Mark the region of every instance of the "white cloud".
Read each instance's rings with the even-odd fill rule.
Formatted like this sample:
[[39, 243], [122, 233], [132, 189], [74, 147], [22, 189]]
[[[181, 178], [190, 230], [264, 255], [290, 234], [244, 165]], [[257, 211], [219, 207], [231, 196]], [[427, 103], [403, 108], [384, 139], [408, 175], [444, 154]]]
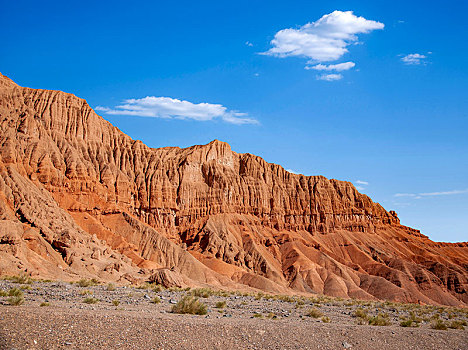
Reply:
[[297, 29], [290, 28], [281, 30], [275, 34], [275, 36], [271, 43], [273, 47], [262, 54], [278, 57], [288, 57], [295, 56], [306, 57], [316, 62], [322, 62], [333, 61], [338, 59], [348, 52], [347, 46], [358, 41], [357, 34], [368, 33], [375, 30], [384, 28], [384, 24], [379, 22], [355, 16], [352, 11], [335, 11], [331, 13], [323, 16], [317, 21], [305, 24]]
[[343, 75], [339, 74], [324, 74], [316, 77], [317, 80], [334, 81], [339, 80], [343, 78]]
[[300, 173], [291, 169], [284, 169], [290, 173], [295, 174], [300, 174]]
[[468, 189], [463, 189], [465, 190], [457, 190], [445, 191], [437, 192], [417, 193], [397, 193], [393, 196], [398, 197], [409, 197], [417, 199], [419, 199], [423, 197], [437, 196], [454, 195], [460, 194], [464, 194], [468, 193]]
[[251, 42], [247, 41], [245, 43], [246, 46], [252, 47], [253, 45]]
[[362, 191], [366, 189], [362, 186], [355, 186], [357, 190]]
[[419, 53], [415, 53], [413, 54], [409, 54], [402, 57], [401, 60], [404, 64], [409, 65], [417, 65], [424, 64], [426, 63], [425, 59], [428, 57], [426, 55], [418, 54]]
[[356, 63], [352, 62], [345, 62], [343, 63], [327, 65], [322, 64], [318, 64], [314, 66], [306, 66], [305, 69], [310, 70], [331, 71], [341, 71], [348, 70], [354, 67]]
[[367, 181], [357, 180], [354, 182], [357, 184], [364, 185], [368, 185], [369, 183]]
[[98, 106], [95, 109], [110, 115], [125, 115], [147, 117], [185, 119], [189, 119], [199, 121], [208, 121], [219, 118], [229, 123], [236, 124], [258, 124], [257, 120], [248, 117], [246, 113], [242, 113], [234, 110], [229, 110], [221, 104], [201, 103], [196, 104], [191, 102], [167, 97], [159, 97], [150, 96], [140, 99], [129, 99], [122, 102], [124, 103], [113, 108]]

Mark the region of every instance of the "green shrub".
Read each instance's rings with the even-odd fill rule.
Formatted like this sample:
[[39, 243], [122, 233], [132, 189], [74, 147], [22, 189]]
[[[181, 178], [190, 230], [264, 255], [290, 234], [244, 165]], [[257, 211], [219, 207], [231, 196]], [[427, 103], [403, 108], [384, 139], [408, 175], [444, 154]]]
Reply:
[[269, 312], [266, 317], [270, 319], [276, 319], [278, 318], [276, 314], [272, 312]]
[[330, 323], [331, 321], [329, 317], [325, 316], [324, 315], [321, 319], [323, 323]]
[[23, 296], [23, 293], [21, 289], [17, 288], [12, 288], [8, 291], [8, 295], [11, 296]]
[[319, 310], [317, 308], [313, 308], [309, 310], [309, 311], [306, 315], [306, 316], [316, 318], [322, 317], [323, 315], [323, 313]]
[[83, 296], [86, 295], [91, 295], [92, 293], [91, 291], [87, 290], [82, 290], [84, 291], [80, 291], [79, 294]]
[[108, 283], [107, 286], [107, 291], [115, 291], [116, 289], [115, 285], [111, 283]]
[[197, 297], [191, 296], [184, 296], [179, 302], [173, 306], [171, 310], [173, 313], [184, 314], [189, 314], [204, 315], [207, 313], [207, 309], [206, 305], [200, 302]]
[[155, 296], [152, 300], [151, 302], [155, 304], [161, 303], [161, 299], [157, 296]]
[[379, 326], [386, 326], [391, 324], [389, 318], [388, 314], [383, 313], [379, 313], [379, 314], [375, 316], [370, 318], [368, 322], [370, 324], [368, 325]]
[[216, 303], [215, 307], [219, 309], [221, 309], [226, 307], [226, 301], [220, 301]]
[[368, 316], [367, 311], [361, 308], [357, 308], [359, 309], [356, 309], [353, 315], [353, 317], [359, 318], [367, 320], [368, 318]]
[[2, 289], [1, 291], [0, 289], [0, 297], [3, 297], [8, 296], [8, 292]]
[[153, 287], [153, 291], [157, 293], [158, 292], [160, 292], [166, 289], [161, 285], [158, 284]]
[[254, 313], [253, 316], [255, 318], [263, 318], [263, 315], [259, 313]]
[[43, 307], [50, 306], [50, 303], [48, 302], [42, 302], [40, 305], [40, 307]]
[[22, 295], [18, 295], [20, 296], [10, 296], [8, 299], [9, 304], [14, 306], [18, 306], [23, 304], [24, 302], [24, 296]]
[[434, 321], [433, 321], [431, 325], [432, 330], [433, 329], [440, 330], [447, 330], [447, 326], [446, 325], [442, 320], [438, 319]]
[[120, 303], [120, 301], [118, 300], [114, 300], [113, 299], [112, 304], [117, 307]]
[[448, 328], [455, 329], [459, 329], [463, 330], [466, 325], [466, 321], [452, 320], [450, 324], [449, 323]]
[[99, 302], [99, 299], [97, 299], [93, 297], [88, 297], [84, 299], [83, 302], [89, 304], [95, 304]]
[[21, 274], [17, 276], [13, 276], [6, 278], [9, 280], [13, 282], [13, 283], [24, 284], [31, 284], [33, 281], [33, 279], [28, 276], [24, 274]]
[[80, 287], [85, 287], [94, 286], [98, 284], [100, 282], [95, 279], [94, 278], [90, 280], [83, 278], [76, 282], [75, 283]]
[[195, 297], [198, 297], [207, 298], [213, 295], [213, 291], [211, 289], [207, 288], [197, 288], [199, 289], [194, 289], [191, 291], [191, 295]]

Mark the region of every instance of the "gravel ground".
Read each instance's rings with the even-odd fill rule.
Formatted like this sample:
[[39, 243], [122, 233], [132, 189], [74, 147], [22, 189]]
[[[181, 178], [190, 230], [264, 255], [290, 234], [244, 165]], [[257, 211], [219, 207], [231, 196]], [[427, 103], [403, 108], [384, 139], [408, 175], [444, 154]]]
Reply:
[[[170, 312], [172, 306], [190, 291], [165, 291], [156, 292], [150, 289], [139, 289], [131, 287], [118, 287], [114, 290], [108, 290], [106, 285], [83, 287], [62, 282], [36, 282], [24, 286], [25, 303], [17, 307], [9, 305], [8, 296], [0, 297], [0, 349], [107, 349], [111, 348], [128, 349], [373, 349], [468, 349], [468, 329], [431, 330], [436, 315], [444, 324], [450, 324], [454, 320], [467, 322], [467, 309], [432, 308], [388, 303], [369, 303], [325, 298], [318, 300], [286, 298], [282, 300], [242, 295], [209, 296], [199, 299], [209, 307], [206, 315], [179, 315]], [[361, 307], [370, 317], [386, 312], [389, 326], [373, 326], [353, 315]], [[418, 321], [419, 327], [400, 327], [400, 321], [409, 317], [411, 311], [422, 317]], [[8, 281], [0, 281], [0, 290], [8, 291], [21, 285]], [[87, 304], [82, 301], [89, 296], [100, 300], [94, 304]], [[313, 309], [323, 314], [316, 318], [306, 316]], [[226, 307], [221, 309], [215, 307], [216, 303], [226, 301]], [[160, 303], [151, 302], [156, 295], [161, 299]], [[113, 301], [119, 301], [118, 307], [112, 305]], [[49, 306], [38, 306], [47, 301]]]

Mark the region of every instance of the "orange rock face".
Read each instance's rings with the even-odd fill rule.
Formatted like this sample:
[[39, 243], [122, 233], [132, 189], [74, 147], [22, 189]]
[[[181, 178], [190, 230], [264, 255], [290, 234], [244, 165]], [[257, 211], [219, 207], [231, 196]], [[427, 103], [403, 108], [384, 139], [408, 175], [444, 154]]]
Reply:
[[358, 192], [351, 183], [314, 176], [291, 174], [278, 165], [268, 163], [255, 155], [234, 153], [228, 144], [216, 140], [208, 144], [184, 149], [172, 147], [152, 149], [126, 135], [96, 114], [84, 100], [63, 92], [22, 88], [0, 74], [0, 273], [7, 274], [22, 271], [45, 277], [73, 279], [83, 276], [119, 281], [131, 281], [151, 278], [175, 278], [180, 285], [209, 285], [228, 288], [255, 288], [277, 293], [322, 293], [334, 296], [454, 305], [465, 305], [468, 301], [468, 243], [449, 244], [433, 242], [416, 230], [401, 225], [395, 212], [389, 212], [366, 196]]

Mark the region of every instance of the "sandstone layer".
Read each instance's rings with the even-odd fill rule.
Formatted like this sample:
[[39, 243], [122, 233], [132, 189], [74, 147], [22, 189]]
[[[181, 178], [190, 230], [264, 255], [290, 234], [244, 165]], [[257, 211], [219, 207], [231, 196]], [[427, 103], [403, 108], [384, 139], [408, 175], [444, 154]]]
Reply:
[[321, 293], [334, 296], [465, 306], [468, 301], [468, 243], [441, 243], [432, 241], [417, 230], [401, 225], [395, 212], [389, 212], [356, 189], [350, 182], [289, 173], [279, 165], [268, 163], [255, 155], [234, 153], [228, 144], [216, 140], [208, 144], [181, 149], [176, 147], [153, 149], [126, 135], [96, 114], [84, 100], [64, 92], [23, 88], [0, 74], [0, 274], [15, 274], [21, 271], [46, 278], [75, 279], [82, 277], [94, 277], [104, 280], [135, 282], [152, 278], [176, 285], [209, 285], [220, 288], [254, 288], [276, 293]]

